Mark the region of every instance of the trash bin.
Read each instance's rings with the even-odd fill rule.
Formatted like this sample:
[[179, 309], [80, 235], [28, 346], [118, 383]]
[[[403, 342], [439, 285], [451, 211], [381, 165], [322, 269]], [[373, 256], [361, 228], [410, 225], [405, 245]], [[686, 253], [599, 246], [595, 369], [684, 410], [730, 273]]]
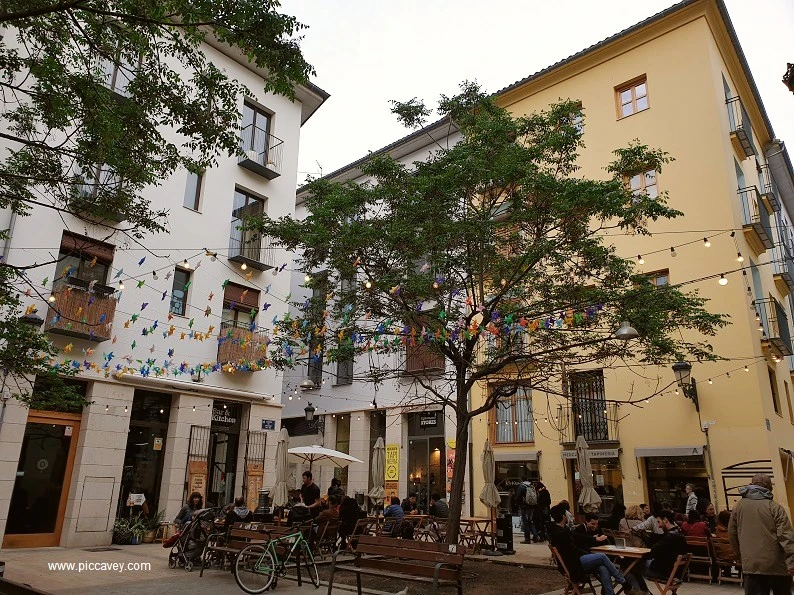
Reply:
[[515, 554], [513, 539], [513, 516], [511, 510], [511, 497], [507, 494], [499, 494], [502, 496], [500, 505], [497, 510], [496, 523], [496, 550], [505, 555], [510, 555]]

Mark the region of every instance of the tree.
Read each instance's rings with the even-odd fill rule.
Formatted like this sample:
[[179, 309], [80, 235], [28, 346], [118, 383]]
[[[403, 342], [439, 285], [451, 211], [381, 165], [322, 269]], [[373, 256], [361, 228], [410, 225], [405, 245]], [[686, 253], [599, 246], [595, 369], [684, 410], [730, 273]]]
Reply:
[[[294, 98], [294, 85], [306, 82], [313, 71], [301, 54], [297, 33], [304, 27], [292, 17], [280, 14], [276, 0], [237, 0], [228, 3], [209, 0], [29, 0], [0, 3], [0, 25], [4, 32], [0, 48], [0, 91], [2, 98], [0, 137], [6, 150], [0, 159], [0, 210], [10, 210], [14, 216], [29, 216], [37, 209], [51, 209], [105, 227], [107, 240], [140, 242], [146, 234], [167, 231], [167, 212], [144, 197], [143, 191], [169, 177], [180, 166], [196, 173], [214, 164], [218, 155], [240, 153], [238, 105], [246, 87], [229, 77], [206, 56], [200, 44], [209, 40], [235, 48], [266, 73], [264, 89]], [[26, 271], [53, 261], [16, 267], [2, 260], [0, 270], [5, 285], [36, 294], [44, 290], [27, 282]], [[26, 333], [13, 316], [20, 302], [0, 304], [3, 332], [0, 338], [9, 344]], [[7, 362], [7, 372], [19, 375], [40, 371], [23, 360]], [[8, 238], [11, 229], [0, 229], [0, 241]], [[31, 349], [42, 347], [37, 339], [28, 342]], [[68, 229], [71, 218], [62, 217]]]
[[[707, 312], [704, 298], [675, 286], [657, 288], [604, 240], [610, 229], [648, 235], [650, 221], [682, 215], [667, 205], [667, 195], [631, 194], [623, 177], [652, 168], [659, 172], [671, 159], [665, 152], [636, 143], [615, 151], [615, 161], [606, 165], [607, 180], [577, 178], [577, 151], [583, 146], [580, 103], [563, 100], [542, 112], [514, 118], [472, 83], [464, 83], [458, 96], [440, 98], [439, 114], [460, 130], [462, 139], [452, 147], [439, 146], [426, 160], [405, 166], [384, 155], [373, 155], [361, 168], [374, 182], [359, 185], [318, 179], [309, 183], [306, 220], [260, 218], [256, 227], [292, 250], [301, 252], [301, 265], [309, 273], [313, 297], [297, 305], [298, 313], [280, 322], [271, 347], [275, 365], [291, 365], [322, 353], [331, 361], [367, 353], [373, 359], [382, 354], [403, 353], [444, 359], [444, 369], [433, 375], [388, 366], [394, 357], [381, 359], [363, 378], [372, 382], [409, 376], [416, 390], [406, 390], [406, 400], [441, 404], [454, 410], [457, 423], [455, 466], [452, 482], [448, 541], [457, 541], [470, 421], [525, 384], [544, 392], [565, 396], [563, 379], [566, 367], [623, 360], [653, 364], [688, 358], [703, 360], [716, 358], [705, 338], [726, 323], [723, 316]], [[419, 101], [395, 104], [394, 110], [405, 123], [421, 125], [430, 111]], [[469, 393], [481, 381], [493, 386], [482, 406], [470, 408]], [[640, 334], [634, 341], [618, 341], [613, 333], [623, 321], [630, 321]]]

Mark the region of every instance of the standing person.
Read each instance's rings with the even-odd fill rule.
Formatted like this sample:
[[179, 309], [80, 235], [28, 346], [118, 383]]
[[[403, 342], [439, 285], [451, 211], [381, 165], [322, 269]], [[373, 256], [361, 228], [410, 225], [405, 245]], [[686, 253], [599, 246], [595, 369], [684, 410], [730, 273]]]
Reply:
[[579, 580], [585, 578], [587, 574], [593, 573], [597, 575], [602, 587], [602, 592], [606, 595], [615, 595], [612, 583], [613, 578], [624, 588], [623, 593], [632, 594], [632, 586], [604, 553], [588, 553], [579, 549], [574, 541], [573, 533], [566, 529], [567, 519], [564, 507], [559, 504], [550, 509], [551, 522], [549, 526], [549, 538], [551, 546], [557, 549], [573, 580]]
[[535, 519], [536, 529], [540, 537], [539, 541], [544, 542], [547, 538], [547, 526], [549, 519], [549, 512], [551, 504], [551, 499], [550, 492], [542, 482], [537, 482], [536, 486], [538, 497], [538, 507], [536, 510], [536, 517], [540, 517]]
[[305, 471], [302, 475], [302, 479], [303, 483], [300, 489], [301, 497], [303, 504], [308, 507], [312, 516], [316, 516], [320, 511], [322, 507], [322, 504], [320, 496], [320, 489], [313, 481], [313, 477], [311, 471]]
[[187, 523], [195, 512], [203, 508], [203, 496], [198, 492], [195, 491], [191, 493], [185, 506], [184, 505], [173, 522], [180, 528]]
[[529, 544], [540, 540], [535, 523], [535, 516], [538, 506], [538, 494], [533, 484], [528, 481], [526, 477], [522, 477], [522, 482], [519, 487], [517, 495], [518, 500], [521, 511], [521, 519], [523, 527], [524, 539], [521, 543], [525, 544]]
[[771, 478], [765, 474], [756, 474], [752, 480], [752, 484], [739, 490], [742, 498], [736, 505], [730, 518], [728, 529], [729, 539], [741, 565], [744, 576], [745, 595], [790, 595], [794, 570], [794, 531], [786, 513], [782, 506], [773, 501]]
[[687, 498], [685, 510], [685, 514], [688, 515], [691, 510], [696, 510], [698, 498], [695, 492], [695, 486], [691, 483], [687, 483], [685, 487], [685, 491]]

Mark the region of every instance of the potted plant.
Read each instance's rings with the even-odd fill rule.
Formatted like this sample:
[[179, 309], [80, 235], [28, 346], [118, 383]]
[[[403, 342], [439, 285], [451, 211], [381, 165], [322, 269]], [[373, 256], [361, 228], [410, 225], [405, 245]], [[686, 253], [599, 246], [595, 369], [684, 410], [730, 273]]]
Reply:
[[120, 544], [122, 545], [131, 543], [131, 539], [133, 534], [131, 523], [132, 519], [128, 518], [117, 518], [114, 524], [112, 542], [115, 544]]
[[143, 543], [153, 543], [156, 532], [160, 524], [164, 518], [165, 511], [161, 511], [149, 518], [145, 518], [145, 532], [142, 539]]
[[130, 529], [131, 527], [132, 536], [130, 542], [133, 546], [142, 543], [143, 537], [148, 530], [148, 518], [141, 513], [140, 513], [133, 517], [132, 517]]

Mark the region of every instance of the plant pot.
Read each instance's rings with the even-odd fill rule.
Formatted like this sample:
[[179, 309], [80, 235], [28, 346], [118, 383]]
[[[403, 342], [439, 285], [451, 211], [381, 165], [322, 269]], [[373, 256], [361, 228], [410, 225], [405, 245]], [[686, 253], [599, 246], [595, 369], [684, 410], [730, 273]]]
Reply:
[[138, 545], [140, 542], [140, 536], [136, 535], [133, 535], [130, 540], [130, 544], [133, 545]]
[[145, 533], [144, 532], [142, 539], [142, 543], [153, 543], [154, 541], [156, 530], [152, 530]]

